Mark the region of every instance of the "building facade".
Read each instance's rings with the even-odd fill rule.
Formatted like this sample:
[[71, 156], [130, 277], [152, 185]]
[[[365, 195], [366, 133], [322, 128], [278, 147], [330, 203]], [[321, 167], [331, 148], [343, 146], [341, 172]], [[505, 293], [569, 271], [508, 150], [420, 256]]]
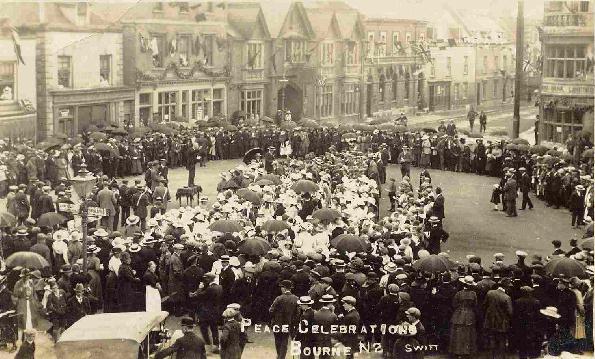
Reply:
[[123, 33], [124, 63], [124, 83], [135, 88], [134, 103], [134, 118], [136, 126], [171, 121], [191, 122], [227, 115], [227, 87], [230, 77], [230, 50], [225, 23], [218, 9], [204, 7], [190, 8], [187, 3], [144, 3], [132, 7], [120, 21]]
[[36, 134], [36, 104], [35, 71], [36, 67], [35, 54], [35, 35], [21, 34], [20, 49], [23, 62], [19, 60], [15, 51], [14, 44], [11, 36], [0, 37], [0, 137], [9, 137], [14, 138], [19, 137], [34, 138]]
[[100, 128], [117, 123], [127, 116], [132, 118], [133, 89], [123, 86], [122, 45], [122, 35], [118, 29], [108, 29], [105, 22], [93, 15], [86, 3], [28, 3], [11, 5], [16, 14], [16, 19], [30, 19], [18, 28], [25, 33], [35, 34], [35, 41], [37, 124], [37, 138], [42, 139], [58, 133], [73, 136], [93, 126]]
[[542, 34], [542, 46], [543, 62], [542, 81], [540, 93], [540, 118], [539, 141], [564, 142], [571, 135], [584, 129], [590, 132], [592, 140], [593, 126], [594, 79], [593, 72], [593, 1], [578, 1], [566, 3], [559, 1], [545, 1], [544, 24]]
[[472, 98], [475, 100], [472, 104], [477, 109], [495, 106], [504, 103], [513, 101], [514, 95], [515, 63], [515, 56], [513, 45], [508, 43], [481, 43], [474, 45], [475, 55], [475, 92]]
[[425, 109], [427, 105], [427, 92], [425, 66], [426, 62], [419, 53], [416, 46], [420, 43], [427, 43], [432, 40], [428, 35], [428, 25], [426, 21], [393, 19], [366, 19], [364, 23], [366, 28], [365, 81], [365, 116], [370, 117], [379, 112], [386, 111], [398, 111], [411, 112]]

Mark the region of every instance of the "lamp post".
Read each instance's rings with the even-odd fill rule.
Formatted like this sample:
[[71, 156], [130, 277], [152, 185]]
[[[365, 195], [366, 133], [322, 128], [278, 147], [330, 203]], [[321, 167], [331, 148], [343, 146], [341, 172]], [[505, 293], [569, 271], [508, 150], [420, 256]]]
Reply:
[[87, 171], [87, 165], [83, 162], [82, 162], [77, 176], [71, 179], [72, 186], [82, 202], [81, 205], [81, 215], [83, 243], [83, 269], [84, 273], [87, 273], [87, 235], [88, 213], [87, 197], [91, 191], [95, 183], [96, 179], [91, 172]]

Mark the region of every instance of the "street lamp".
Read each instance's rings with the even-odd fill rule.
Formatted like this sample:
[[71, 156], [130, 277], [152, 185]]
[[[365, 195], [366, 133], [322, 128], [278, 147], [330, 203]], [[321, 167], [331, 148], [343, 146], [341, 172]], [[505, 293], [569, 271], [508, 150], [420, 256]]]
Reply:
[[78, 175], [71, 179], [72, 186], [82, 202], [81, 207], [82, 237], [83, 235], [83, 269], [84, 273], [87, 273], [87, 233], [88, 213], [87, 198], [96, 182], [96, 177], [92, 173], [87, 170], [87, 166], [83, 160], [78, 171]]

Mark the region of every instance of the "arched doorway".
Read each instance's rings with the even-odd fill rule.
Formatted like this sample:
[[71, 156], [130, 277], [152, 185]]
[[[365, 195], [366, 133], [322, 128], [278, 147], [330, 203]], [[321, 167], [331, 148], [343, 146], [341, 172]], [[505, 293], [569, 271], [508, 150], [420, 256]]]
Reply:
[[277, 97], [278, 101], [278, 110], [289, 110], [291, 113], [293, 121], [297, 121], [302, 118], [303, 108], [303, 94], [301, 89], [297, 88], [290, 83], [289, 83], [282, 87], [278, 91]]

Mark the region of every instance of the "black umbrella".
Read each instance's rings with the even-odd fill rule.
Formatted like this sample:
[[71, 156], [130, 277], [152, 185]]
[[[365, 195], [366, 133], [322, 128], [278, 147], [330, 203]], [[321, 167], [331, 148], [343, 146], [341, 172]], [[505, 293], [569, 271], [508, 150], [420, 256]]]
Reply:
[[246, 164], [250, 164], [250, 163], [256, 156], [258, 154], [262, 155], [263, 154], [263, 150], [262, 149], [257, 147], [258, 148], [253, 148], [247, 151], [244, 156], [243, 158], [243, 162]]

